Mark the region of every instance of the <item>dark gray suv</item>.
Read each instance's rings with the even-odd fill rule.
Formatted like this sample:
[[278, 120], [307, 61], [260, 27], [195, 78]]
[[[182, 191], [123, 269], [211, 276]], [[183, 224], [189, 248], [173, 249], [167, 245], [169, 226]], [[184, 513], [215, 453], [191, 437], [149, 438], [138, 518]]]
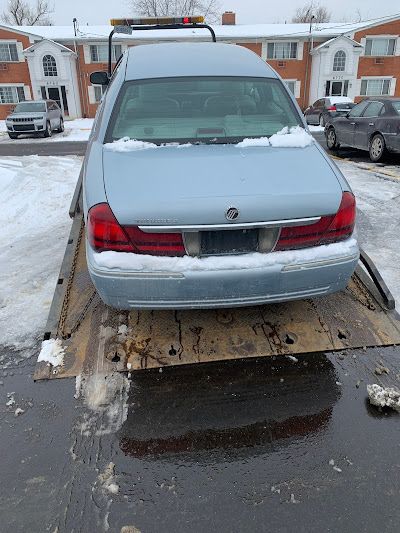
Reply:
[[6, 119], [6, 125], [9, 137], [14, 140], [21, 134], [29, 134], [33, 133], [45, 137], [51, 137], [53, 131], [60, 132], [64, 132], [64, 121], [62, 111], [56, 102], [52, 100], [39, 100], [35, 101], [27, 101], [17, 104], [12, 113]]

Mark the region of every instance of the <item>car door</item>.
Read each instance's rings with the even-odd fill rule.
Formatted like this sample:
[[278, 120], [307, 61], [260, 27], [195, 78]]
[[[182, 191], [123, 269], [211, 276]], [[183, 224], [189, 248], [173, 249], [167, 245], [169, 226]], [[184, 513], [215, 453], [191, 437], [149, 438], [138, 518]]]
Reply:
[[354, 118], [355, 125], [354, 126], [354, 133], [353, 146], [360, 149], [367, 150], [369, 149], [369, 140], [371, 135], [376, 129], [375, 123], [378, 118], [384, 109], [384, 104], [379, 101], [371, 101], [367, 106], [360, 117]]
[[334, 125], [336, 133], [337, 138], [340, 143], [348, 145], [353, 147], [354, 137], [354, 131], [357, 117], [360, 117], [370, 101], [364, 100], [354, 107], [346, 116], [336, 119], [335, 120]]

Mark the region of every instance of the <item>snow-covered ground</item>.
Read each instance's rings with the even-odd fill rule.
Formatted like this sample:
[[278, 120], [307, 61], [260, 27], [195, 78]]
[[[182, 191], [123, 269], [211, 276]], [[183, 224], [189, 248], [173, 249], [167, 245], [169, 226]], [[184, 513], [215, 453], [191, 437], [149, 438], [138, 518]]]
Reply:
[[[77, 157], [29, 157], [0, 158], [0, 222], [2, 229], [0, 236], [0, 345], [8, 345], [18, 349], [30, 346], [42, 336], [71, 223], [68, 214], [69, 204], [80, 169], [81, 159]], [[398, 302], [400, 302], [400, 234], [399, 230], [400, 210], [400, 181], [384, 179], [353, 163], [338, 161], [339, 166], [355, 191], [359, 209], [359, 234], [362, 245], [375, 261]]]
[[71, 223], [68, 213], [69, 205], [79, 173], [81, 165], [81, 159], [77, 157], [49, 157], [30, 156], [16, 158], [0, 157], [0, 225], [2, 230], [0, 234], [0, 344], [21, 348], [28, 347], [42, 335], [63, 255]]
[[8, 142], [12, 143], [21, 142], [27, 143], [46, 142], [82, 141], [87, 141], [89, 137], [93, 124], [93, 119], [77, 119], [73, 120], [65, 120], [65, 130], [62, 134], [53, 132], [52, 138], [35, 137], [34, 135], [25, 135], [21, 136], [16, 140], [11, 140], [8, 136], [5, 121], [0, 121], [0, 142], [3, 143]]

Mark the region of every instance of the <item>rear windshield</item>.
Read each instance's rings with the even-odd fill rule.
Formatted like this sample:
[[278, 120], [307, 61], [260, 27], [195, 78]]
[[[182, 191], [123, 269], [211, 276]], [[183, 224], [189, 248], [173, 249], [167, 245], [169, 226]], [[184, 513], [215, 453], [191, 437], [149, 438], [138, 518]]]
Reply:
[[399, 114], [400, 116], [400, 101], [393, 101], [392, 104], [394, 108], [398, 115]]
[[36, 102], [27, 103], [29, 102], [22, 102], [24, 103], [19, 103], [15, 108], [14, 112], [45, 112], [46, 110], [45, 103]]
[[267, 78], [221, 77], [201, 77], [197, 78], [174, 78], [126, 82], [122, 88], [114, 109], [107, 132], [105, 142], [112, 142], [124, 137], [161, 144], [166, 142], [235, 143], [248, 137], [258, 137], [271, 136], [286, 126], [290, 127], [303, 124], [295, 107], [281, 81]]

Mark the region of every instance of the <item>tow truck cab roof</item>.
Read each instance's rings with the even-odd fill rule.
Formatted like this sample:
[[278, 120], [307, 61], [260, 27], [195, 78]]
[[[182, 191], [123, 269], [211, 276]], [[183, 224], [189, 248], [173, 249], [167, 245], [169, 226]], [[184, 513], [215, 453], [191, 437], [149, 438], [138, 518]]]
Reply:
[[203, 76], [232, 76], [277, 78], [276, 73], [261, 58], [251, 51], [241, 46], [219, 43], [164, 43], [131, 47], [128, 52], [125, 76], [125, 81], [156, 78]]

